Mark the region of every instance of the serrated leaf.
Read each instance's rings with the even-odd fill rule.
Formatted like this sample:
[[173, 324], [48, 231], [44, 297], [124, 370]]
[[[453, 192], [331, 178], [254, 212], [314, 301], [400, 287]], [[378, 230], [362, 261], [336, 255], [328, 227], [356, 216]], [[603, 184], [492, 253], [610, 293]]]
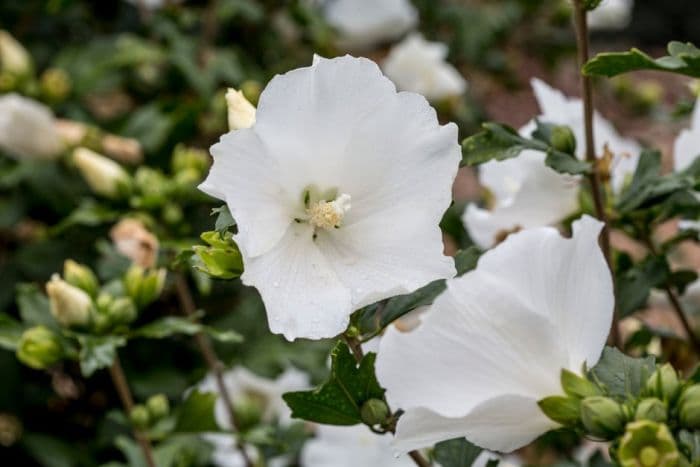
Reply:
[[126, 345], [126, 338], [122, 336], [102, 336], [82, 335], [77, 335], [77, 339], [80, 345], [79, 358], [81, 373], [86, 377], [90, 376], [99, 369], [110, 367], [113, 363], [116, 356], [118, 348]]
[[331, 352], [331, 372], [327, 381], [317, 388], [311, 391], [300, 391], [287, 393], [282, 396], [292, 411], [292, 417], [320, 423], [335, 425], [353, 425], [361, 423], [360, 409], [363, 403], [370, 399], [383, 399], [385, 390], [378, 383], [374, 370], [376, 354], [368, 353], [358, 365], [346, 344], [339, 341]]
[[475, 461], [483, 451], [483, 449], [473, 444], [464, 438], [458, 438], [436, 443], [433, 453], [435, 460], [443, 467], [471, 467]]
[[603, 351], [600, 361], [591, 370], [591, 374], [596, 381], [604, 387], [609, 395], [622, 399], [639, 396], [646, 381], [655, 369], [655, 359], [652, 355], [644, 358], [635, 358], [627, 356], [615, 348], [606, 347]]
[[587, 75], [600, 75], [610, 77], [636, 70], [652, 70], [675, 73], [695, 77], [700, 77], [700, 50], [690, 43], [670, 42], [668, 46], [669, 55], [655, 59], [635, 48], [627, 52], [609, 52], [599, 54], [583, 66], [583, 73]]
[[215, 406], [217, 397], [216, 393], [202, 392], [195, 390], [191, 391], [183, 403], [178, 408], [176, 412], [177, 420], [175, 427], [175, 432], [186, 433], [221, 431], [215, 417]]
[[24, 329], [21, 323], [12, 317], [5, 313], [0, 313], [0, 348], [12, 351], [16, 350], [19, 341]]

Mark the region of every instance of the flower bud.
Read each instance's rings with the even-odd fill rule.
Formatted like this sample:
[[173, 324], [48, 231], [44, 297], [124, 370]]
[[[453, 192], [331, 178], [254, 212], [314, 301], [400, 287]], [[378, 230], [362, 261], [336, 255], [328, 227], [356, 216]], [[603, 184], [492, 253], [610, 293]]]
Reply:
[[700, 384], [695, 384], [685, 389], [680, 397], [678, 405], [679, 409], [679, 420], [682, 427], [689, 429], [696, 429], [700, 428]]
[[211, 158], [206, 151], [198, 148], [188, 147], [179, 143], [174, 149], [171, 162], [172, 171], [176, 174], [188, 170], [192, 170], [197, 174], [197, 178], [200, 178], [206, 171], [209, 167]]
[[117, 250], [137, 265], [143, 268], [150, 268], [155, 266], [158, 254], [159, 244], [157, 237], [147, 230], [141, 221], [133, 218], [125, 218], [116, 224], [110, 231], [110, 236]]
[[238, 91], [232, 88], [228, 88], [226, 95], [226, 99], [228, 110], [228, 118], [229, 128], [231, 131], [245, 128], [249, 128], [254, 125], [256, 118], [256, 109], [246, 98], [241, 91]]
[[79, 147], [74, 150], [73, 157], [74, 163], [81, 173], [86, 182], [92, 191], [97, 194], [109, 198], [118, 198], [128, 193], [131, 184], [131, 180], [129, 175], [118, 163], [84, 147]]
[[60, 102], [66, 99], [71, 90], [71, 81], [69, 75], [64, 70], [57, 68], [50, 68], [42, 73], [40, 80], [40, 85], [43, 96], [49, 101], [54, 102]]
[[0, 96], [0, 149], [18, 159], [43, 160], [50, 160], [59, 157], [64, 149], [63, 143], [55, 125], [55, 119], [51, 110], [43, 104], [28, 98], [13, 93]]
[[68, 258], [64, 263], [63, 277], [66, 282], [81, 289], [87, 293], [92, 297], [95, 297], [99, 288], [99, 283], [97, 278], [91, 269]]
[[123, 277], [123, 281], [126, 292], [136, 305], [138, 309], [142, 309], [159, 297], [164, 287], [166, 275], [166, 270], [162, 268], [160, 269], [147, 271], [137, 265], [132, 265]]
[[128, 297], [120, 297], [112, 300], [106, 310], [106, 313], [112, 325], [127, 324], [136, 319], [137, 315], [136, 307], [133, 301]]
[[622, 438], [617, 452], [617, 456], [622, 467], [675, 467], [679, 464], [680, 456], [675, 442], [667, 426], [664, 424], [646, 420], [629, 423]]
[[17, 347], [16, 355], [19, 360], [28, 366], [37, 369], [44, 369], [59, 361], [63, 356], [63, 348], [60, 339], [54, 332], [43, 326], [37, 326], [25, 330], [21, 337]]
[[146, 405], [151, 418], [155, 420], [160, 419], [166, 417], [169, 413], [170, 409], [169, 402], [168, 398], [163, 394], [157, 394], [152, 396], [147, 400]]
[[655, 422], [664, 423], [666, 422], [668, 415], [666, 406], [659, 398], [646, 398], [639, 403], [635, 412], [635, 420], [650, 420]]
[[371, 426], [384, 424], [387, 420], [390, 414], [389, 408], [385, 402], [379, 399], [373, 398], [363, 403], [360, 410], [361, 420], [366, 424]]
[[238, 397], [234, 403], [234, 417], [238, 426], [243, 432], [257, 425], [262, 419], [265, 409], [266, 402], [264, 397], [260, 395], [252, 393], [245, 393]]
[[131, 422], [135, 427], [139, 429], [144, 429], [149, 427], [150, 421], [150, 415], [148, 410], [145, 406], [141, 404], [136, 404], [131, 410], [129, 414], [129, 418]]
[[146, 208], [150, 209], [159, 207], [170, 200], [171, 190], [172, 185], [169, 179], [160, 171], [146, 166], [142, 166], [137, 169], [134, 179], [136, 186], [141, 195], [132, 199], [132, 206], [139, 208]]
[[577, 397], [557, 396], [550, 396], [538, 401], [538, 405], [542, 411], [547, 417], [556, 422], [566, 426], [572, 426], [577, 424], [580, 418], [580, 401]]
[[681, 387], [677, 372], [668, 362], [662, 366], [657, 368], [653, 374], [648, 379], [646, 383], [646, 391], [651, 395], [667, 402], [673, 402], [677, 397]]
[[50, 304], [50, 311], [52, 315], [58, 323], [65, 327], [86, 326], [90, 322], [94, 307], [91, 297], [83, 290], [70, 284], [59, 277], [58, 274], [54, 274], [51, 279], [46, 285], [47, 292]]
[[603, 395], [600, 389], [596, 384], [584, 377], [578, 375], [566, 369], [562, 369], [560, 376], [561, 385], [566, 394], [573, 397], [583, 398], [591, 396]]
[[558, 125], [553, 127], [551, 134], [551, 144], [554, 149], [569, 154], [575, 154], [576, 148], [576, 139], [574, 134], [570, 127], [563, 125]]
[[32, 73], [33, 69], [32, 59], [27, 51], [14, 37], [4, 30], [0, 30], [0, 70], [16, 76], [26, 76]]
[[581, 419], [584, 426], [588, 433], [594, 436], [604, 439], [610, 439], [623, 432], [626, 420], [622, 406], [612, 399], [600, 396], [586, 397], [581, 404]]

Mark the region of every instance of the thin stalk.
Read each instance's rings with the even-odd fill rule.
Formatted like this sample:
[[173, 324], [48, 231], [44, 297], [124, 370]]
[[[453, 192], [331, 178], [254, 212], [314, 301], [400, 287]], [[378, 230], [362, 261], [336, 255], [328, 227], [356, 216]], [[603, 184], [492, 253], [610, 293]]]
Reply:
[[[350, 349], [357, 363], [360, 363], [364, 356], [361, 344], [355, 337], [350, 337], [342, 333], [341, 337]], [[408, 453], [409, 456], [418, 467], [430, 467], [430, 462], [426, 459], [423, 456], [419, 451], [413, 450]], [[392, 426], [389, 430], [392, 434], [395, 433], [395, 428], [392, 423]]]
[[[584, 117], [585, 155], [587, 161], [591, 163], [593, 169], [588, 178], [594, 203], [597, 218], [604, 223], [600, 240], [602, 252], [612, 273], [610, 234], [604, 196], [602, 188], [595, 149], [595, 140], [593, 124], [594, 117], [592, 84], [589, 77], [579, 72]], [[583, 0], [574, 0], [574, 19], [576, 36], [579, 71], [589, 59], [589, 37], [587, 21], [587, 13], [583, 4]], [[609, 340], [612, 345], [620, 348], [619, 322], [617, 310], [614, 311]]]
[[[218, 357], [214, 349], [208, 336], [198, 332], [194, 337], [197, 345], [207, 365], [215, 378], [219, 394], [225, 406], [230, 425], [238, 432], [240, 432], [240, 426], [237, 422], [235, 415], [233, 402], [227, 389], [223, 374], [224, 366]], [[177, 273], [175, 280], [176, 291], [179, 303], [185, 315], [192, 317], [196, 314], [196, 306], [186, 280], [182, 273]], [[241, 443], [236, 439], [237, 447], [247, 467], [251, 467], [254, 465]]]
[[[114, 385], [125, 411], [130, 414], [134, 406], [134, 402], [128, 385], [127, 380], [120, 363], [119, 357], [115, 356], [114, 362], [110, 368], [110, 374]], [[134, 436], [140, 446], [145, 458], [146, 462], [149, 467], [156, 467], [153, 455], [153, 451], [150, 441], [141, 431], [134, 427], [133, 430]]]

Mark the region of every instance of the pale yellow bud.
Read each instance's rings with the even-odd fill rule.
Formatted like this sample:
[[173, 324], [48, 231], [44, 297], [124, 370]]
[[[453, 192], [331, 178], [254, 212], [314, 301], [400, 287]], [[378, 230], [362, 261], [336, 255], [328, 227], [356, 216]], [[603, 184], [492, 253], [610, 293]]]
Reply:
[[253, 126], [256, 120], [256, 109], [246, 98], [241, 91], [238, 91], [232, 88], [228, 88], [226, 95], [226, 99], [228, 110], [228, 121], [230, 130], [236, 130], [244, 128], [249, 128]]
[[93, 305], [91, 298], [85, 291], [68, 283], [60, 278], [57, 274], [54, 274], [51, 279], [46, 285], [47, 294], [49, 298], [51, 314], [60, 325], [68, 327], [79, 326], [85, 326], [90, 322]]
[[75, 148], [73, 155], [75, 164], [80, 171], [90, 188], [97, 194], [110, 198], [117, 198], [128, 189], [130, 182], [130, 178], [127, 172], [117, 163], [89, 149], [83, 147]]
[[24, 47], [11, 35], [6, 31], [0, 29], [0, 69], [5, 72], [20, 76], [30, 74], [33, 68], [31, 57]]

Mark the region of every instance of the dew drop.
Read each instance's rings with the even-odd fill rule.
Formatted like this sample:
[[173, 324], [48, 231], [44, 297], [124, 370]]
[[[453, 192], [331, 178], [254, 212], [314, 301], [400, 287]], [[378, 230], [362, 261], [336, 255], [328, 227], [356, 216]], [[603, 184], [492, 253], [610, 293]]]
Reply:
[[274, 281], [272, 285], [276, 288], [280, 286], [279, 282]]

